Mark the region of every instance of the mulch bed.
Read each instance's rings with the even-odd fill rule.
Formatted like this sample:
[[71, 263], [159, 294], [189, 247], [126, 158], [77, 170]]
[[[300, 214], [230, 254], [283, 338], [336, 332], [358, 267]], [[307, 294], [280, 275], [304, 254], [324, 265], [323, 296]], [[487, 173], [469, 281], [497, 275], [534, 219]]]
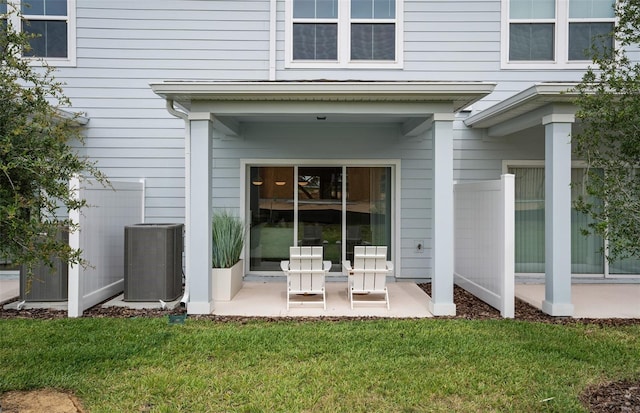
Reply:
[[[633, 382], [625, 381], [608, 383], [586, 389], [580, 397], [581, 402], [593, 413], [640, 413], [640, 380]], [[602, 326], [619, 326], [640, 324], [640, 319], [576, 319], [568, 317], [552, 317], [516, 297], [515, 302], [515, 320], [522, 321], [569, 325], [570, 324], [592, 324]], [[454, 291], [454, 302], [456, 306], [456, 316], [439, 318], [477, 320], [502, 319], [498, 310], [490, 306], [456, 285]], [[98, 305], [85, 311], [83, 317], [131, 318], [136, 317], [166, 317], [171, 314], [184, 314], [185, 309], [181, 307], [171, 310], [149, 309], [139, 310], [117, 307], [102, 308]], [[0, 319], [15, 318], [48, 319], [67, 318], [67, 312], [47, 309], [38, 309], [8, 310], [0, 308]], [[234, 322], [245, 323], [256, 319], [255, 317], [225, 316], [209, 315], [205, 316], [192, 316], [192, 318], [210, 320], [214, 322]], [[372, 319], [371, 317], [320, 317], [322, 318], [295, 319], [301, 321], [319, 320]], [[431, 283], [418, 284], [421, 289], [431, 295]], [[259, 318], [268, 321], [280, 321], [284, 318]]]

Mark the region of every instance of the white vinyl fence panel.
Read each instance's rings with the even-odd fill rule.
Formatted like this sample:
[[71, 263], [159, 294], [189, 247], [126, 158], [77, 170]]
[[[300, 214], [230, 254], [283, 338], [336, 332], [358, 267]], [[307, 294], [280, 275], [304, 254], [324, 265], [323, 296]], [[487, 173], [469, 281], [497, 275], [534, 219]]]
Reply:
[[499, 180], [455, 184], [455, 283], [500, 311], [504, 318], [513, 318], [515, 314], [514, 303], [514, 222], [515, 218], [514, 175], [506, 174]]
[[144, 182], [111, 182], [111, 187], [104, 187], [94, 180], [80, 181], [74, 178], [70, 183], [70, 187], [79, 199], [86, 199], [89, 205], [80, 212], [72, 211], [69, 216], [79, 225], [79, 230], [70, 235], [70, 246], [81, 249], [83, 258], [88, 261], [89, 267], [69, 266], [69, 276], [68, 316], [79, 317], [87, 309], [124, 290], [124, 230], [125, 226], [144, 222]]

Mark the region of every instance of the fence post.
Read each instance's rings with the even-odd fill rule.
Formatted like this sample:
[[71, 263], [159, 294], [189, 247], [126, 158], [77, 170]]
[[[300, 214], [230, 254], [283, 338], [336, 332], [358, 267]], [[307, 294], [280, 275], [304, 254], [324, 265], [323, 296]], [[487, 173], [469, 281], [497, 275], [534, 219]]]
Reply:
[[[84, 293], [81, 273], [81, 266], [69, 264], [68, 273], [68, 317], [81, 317], [83, 310], [83, 304], [82, 302]], [[71, 232], [69, 234], [69, 244], [72, 249], [80, 249], [80, 225], [81, 217], [80, 210], [76, 209], [69, 211], [69, 218], [72, 224]], [[80, 178], [76, 175], [69, 181], [69, 188], [76, 200], [82, 199], [80, 185]]]
[[501, 315], [506, 318], [515, 318], [515, 211], [515, 175], [511, 174], [505, 174], [501, 176], [502, 210], [503, 229], [502, 234], [503, 243], [502, 256], [502, 306]]

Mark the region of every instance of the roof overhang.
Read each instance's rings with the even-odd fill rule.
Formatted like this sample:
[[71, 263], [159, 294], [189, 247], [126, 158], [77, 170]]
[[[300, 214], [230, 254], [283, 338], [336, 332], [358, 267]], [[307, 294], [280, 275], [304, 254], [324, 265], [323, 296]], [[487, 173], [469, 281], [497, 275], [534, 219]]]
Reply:
[[468, 106], [492, 92], [496, 83], [478, 82], [411, 82], [347, 81], [292, 81], [258, 82], [170, 81], [156, 83], [151, 83], [152, 90], [161, 97], [172, 100], [189, 110], [194, 101], [244, 101], [267, 102], [283, 101], [306, 102], [317, 102], [321, 101], [336, 102], [451, 102], [454, 111], [458, 111]]
[[574, 102], [579, 93], [575, 90], [577, 83], [539, 83], [488, 108], [467, 118], [464, 122], [466, 126], [474, 128], [487, 128], [489, 136], [503, 136], [541, 124], [543, 117], [552, 114], [564, 114], [571, 115], [575, 114], [576, 108]]
[[477, 82], [419, 82], [345, 81], [254, 81], [231, 82], [210, 81], [165, 81], [151, 84], [152, 91], [170, 102], [175, 103], [188, 112], [210, 112], [220, 121], [215, 125], [227, 133], [240, 134], [240, 125], [253, 122], [316, 122], [321, 119], [326, 122], [373, 123], [399, 124], [405, 136], [416, 136], [429, 129], [435, 114], [452, 114], [470, 105], [491, 93], [495, 87], [495, 83]]

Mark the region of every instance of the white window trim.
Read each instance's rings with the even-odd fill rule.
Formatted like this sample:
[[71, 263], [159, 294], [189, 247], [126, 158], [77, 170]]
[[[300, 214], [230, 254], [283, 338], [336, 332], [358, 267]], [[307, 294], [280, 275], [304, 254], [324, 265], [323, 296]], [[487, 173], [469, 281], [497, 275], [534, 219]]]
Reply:
[[[569, 60], [568, 55], [569, 47], [568, 43], [569, 31], [569, 23], [582, 22], [616, 22], [610, 18], [597, 18], [587, 19], [569, 18], [569, 0], [556, 0], [556, 14], [554, 19], [540, 19], [535, 21], [541, 23], [554, 23], [554, 61], [509, 61], [509, 35], [510, 23], [518, 22], [518, 19], [510, 20], [509, 16], [510, 0], [502, 0], [501, 15], [501, 69], [522, 69], [526, 70], [537, 69], [586, 69], [592, 64], [592, 60]], [[521, 22], [532, 22], [532, 20], [526, 19]]]
[[[338, 27], [337, 61], [293, 61], [293, 0], [286, 0], [285, 5], [285, 57], [284, 68], [309, 69], [353, 68], [372, 69], [401, 69], [403, 65], [403, 38], [404, 28], [403, 19], [404, 13], [403, 0], [396, 0], [396, 19], [350, 19], [350, 0], [339, 0], [338, 19], [294, 19], [298, 22], [323, 23], [336, 23]], [[392, 61], [360, 60], [351, 62], [350, 55], [351, 45], [350, 24], [359, 22], [394, 23], [396, 27], [396, 60]]]
[[[39, 57], [25, 57], [25, 59], [30, 60], [33, 65], [39, 65], [41, 60], [45, 62], [49, 65], [56, 67], [75, 67], [77, 63], [76, 48], [77, 45], [76, 40], [77, 33], [76, 26], [76, 0], [67, 0], [67, 16], [52, 16], [30, 15], [23, 12], [23, 18], [27, 20], [55, 20], [67, 22], [67, 52], [68, 56], [65, 58]], [[22, 23], [16, 14], [11, 14], [9, 21], [13, 28], [20, 31], [22, 28]], [[13, 4], [14, 8], [20, 10], [21, 0], [14, 0]], [[7, 7], [13, 7], [10, 3]]]

